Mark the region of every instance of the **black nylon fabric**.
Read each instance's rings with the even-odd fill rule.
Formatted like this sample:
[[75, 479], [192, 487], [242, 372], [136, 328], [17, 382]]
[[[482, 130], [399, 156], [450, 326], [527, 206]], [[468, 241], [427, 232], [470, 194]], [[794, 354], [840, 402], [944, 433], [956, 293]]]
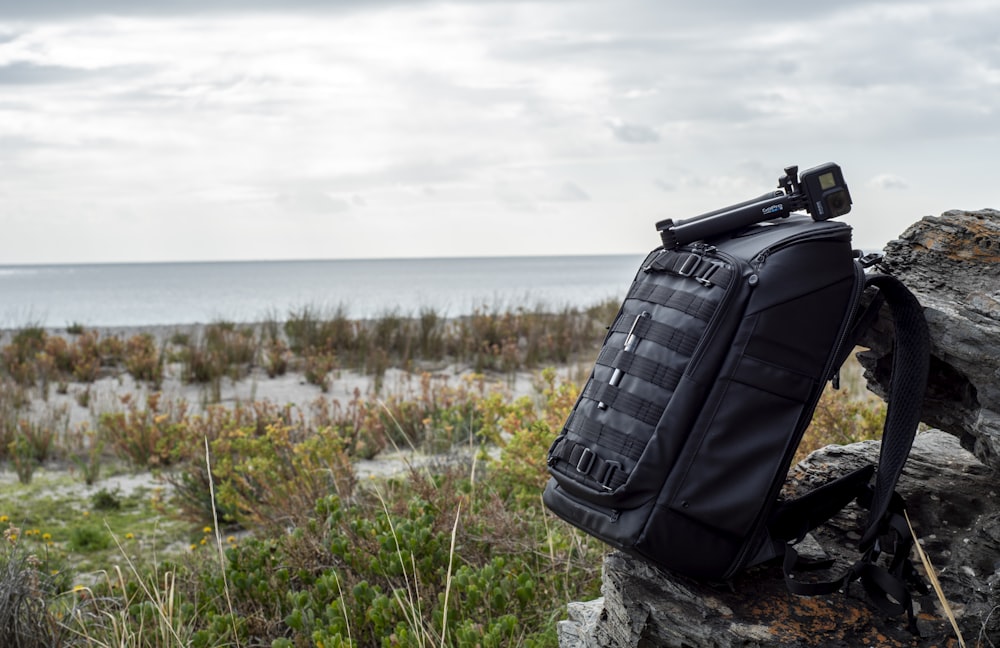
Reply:
[[[847, 316], [854, 277], [849, 227], [841, 223], [793, 216], [775, 225], [750, 229], [672, 253], [654, 250], [642, 264], [609, 332], [595, 368], [548, 458], [552, 478], [544, 493], [545, 502], [556, 514], [605, 541], [663, 567], [707, 577], [721, 578], [742, 564], [760, 532], [754, 521], [763, 518], [771, 490], [779, 484], [818, 394], [835, 336]], [[711, 420], [715, 411], [724, 412], [717, 432]], [[801, 299], [817, 291], [816, 308]], [[613, 474], [614, 488], [596, 478]], [[781, 409], [781, 422], [775, 425], [771, 415]], [[740, 403], [754, 404], [741, 414]], [[747, 304], [757, 304], [750, 319]]]

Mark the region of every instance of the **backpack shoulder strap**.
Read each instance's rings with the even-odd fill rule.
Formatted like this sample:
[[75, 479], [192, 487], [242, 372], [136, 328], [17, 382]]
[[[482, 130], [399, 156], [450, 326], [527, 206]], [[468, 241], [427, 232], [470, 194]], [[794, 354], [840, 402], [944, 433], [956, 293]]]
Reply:
[[921, 408], [925, 392], [929, 367], [930, 346], [928, 329], [922, 308], [915, 296], [896, 277], [886, 274], [874, 274], [867, 277], [866, 284], [876, 286], [890, 307], [895, 329], [895, 339], [888, 396], [886, 418], [874, 491], [867, 527], [861, 541], [861, 549], [866, 550], [873, 544], [882, 527], [898, 480], [909, 453], [921, 416]]
[[[895, 331], [887, 411], [874, 487], [867, 486], [873, 470], [871, 466], [860, 469], [796, 499], [779, 505], [769, 527], [772, 537], [785, 543], [784, 574], [789, 590], [799, 595], [819, 595], [834, 592], [859, 579], [873, 601], [885, 612], [895, 615], [906, 612], [911, 630], [916, 629], [908, 588], [923, 589], [908, 558], [911, 543], [903, 516], [905, 505], [895, 488], [909, 453], [919, 423], [929, 367], [929, 335], [922, 308], [914, 295], [895, 277], [883, 273], [866, 276], [866, 286], [874, 286], [878, 291], [874, 305], [876, 313], [883, 298], [890, 308]], [[860, 546], [863, 556], [843, 576], [831, 581], [805, 582], [794, 580], [793, 571], [810, 568], [800, 562], [794, 545], [810, 531], [826, 521], [855, 498], [869, 513]], [[874, 564], [884, 548], [878, 544], [879, 537], [892, 537], [893, 561], [888, 570]], [[862, 317], [869, 325], [874, 319], [871, 308]], [[855, 326], [851, 331], [859, 336], [865, 327]]]

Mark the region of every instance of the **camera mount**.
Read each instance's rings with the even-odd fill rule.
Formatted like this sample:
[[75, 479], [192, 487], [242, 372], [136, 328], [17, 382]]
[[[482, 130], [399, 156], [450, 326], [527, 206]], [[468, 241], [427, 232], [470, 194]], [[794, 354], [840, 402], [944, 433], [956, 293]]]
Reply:
[[665, 249], [672, 249], [692, 242], [706, 239], [762, 222], [786, 217], [794, 211], [806, 210], [817, 222], [850, 213], [851, 198], [839, 166], [831, 162], [803, 171], [800, 179], [797, 165], [786, 167], [783, 175], [778, 180], [778, 188], [761, 196], [675, 223], [671, 218], [655, 223]]

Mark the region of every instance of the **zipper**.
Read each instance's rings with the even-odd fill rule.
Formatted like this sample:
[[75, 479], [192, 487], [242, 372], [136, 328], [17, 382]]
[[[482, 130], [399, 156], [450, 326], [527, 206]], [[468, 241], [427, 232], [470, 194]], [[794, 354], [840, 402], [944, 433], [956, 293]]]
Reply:
[[833, 366], [840, 354], [841, 348], [852, 328], [852, 324], [857, 314], [866, 283], [864, 270], [858, 263], [853, 264], [855, 279], [855, 285], [851, 303], [847, 316], [839, 333], [835, 344], [828, 358], [822, 375], [824, 380], [829, 379]]
[[[827, 239], [832, 238], [830, 228], [822, 230], [816, 230], [808, 231], [782, 239], [771, 246], [763, 249], [749, 261], [750, 265], [755, 271], [759, 271], [770, 255], [792, 245], [815, 239]], [[846, 233], [850, 231], [845, 228], [843, 231]]]
[[722, 320], [730, 302], [734, 299], [733, 295], [737, 292], [735, 288], [737, 282], [742, 276], [740, 269], [744, 262], [729, 254], [718, 250], [713, 247], [706, 252], [717, 257], [730, 264], [732, 271], [729, 284], [724, 287], [725, 293], [716, 308], [702, 335], [698, 346], [693, 353], [684, 374], [689, 375], [693, 374], [705, 352], [708, 342], [713, 336], [716, 329], [720, 326], [719, 322]]

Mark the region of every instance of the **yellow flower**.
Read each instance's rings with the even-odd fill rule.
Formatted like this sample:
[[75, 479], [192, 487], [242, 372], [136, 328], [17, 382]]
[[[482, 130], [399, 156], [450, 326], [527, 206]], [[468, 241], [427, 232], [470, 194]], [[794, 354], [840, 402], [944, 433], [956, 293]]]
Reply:
[[200, 542], [201, 545], [205, 545], [207, 543], [207, 539], [203, 537]]
[[45, 541], [49, 541], [53, 538], [52, 537], [50, 533], [44, 533], [42, 536], [42, 540]]
[[227, 537], [227, 542], [231, 544], [236, 543], [236, 537], [231, 535]]
[[0, 523], [5, 523], [9, 521], [9, 517], [6, 515], [0, 515]]
[[203, 528], [203, 532], [206, 534], [207, 534], [211, 533], [213, 529], [212, 528], [211, 526], [206, 526]]
[[90, 515], [90, 511], [86, 511], [86, 510], [82, 512], [83, 516], [86, 517]]
[[78, 584], [73, 586], [72, 591], [74, 592], [78, 592], [83, 591], [87, 589], [85, 585], [79, 584]]
[[135, 537], [133, 533], [130, 532], [125, 534], [125, 538], [129, 540], [134, 539]]
[[192, 544], [189, 546], [189, 550], [192, 551], [196, 550], [197, 549], [197, 545], [196, 544]]

